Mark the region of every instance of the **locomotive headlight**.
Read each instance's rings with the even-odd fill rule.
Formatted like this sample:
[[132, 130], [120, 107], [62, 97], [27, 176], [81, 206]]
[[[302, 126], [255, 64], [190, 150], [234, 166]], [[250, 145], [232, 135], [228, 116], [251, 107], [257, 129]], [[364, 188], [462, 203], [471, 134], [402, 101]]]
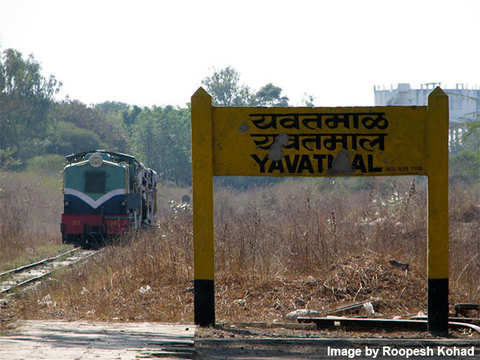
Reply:
[[65, 207], [68, 207], [69, 205], [69, 201], [65, 201], [64, 204]]
[[125, 200], [121, 202], [121, 204], [124, 208], [126, 205], [126, 201]]
[[91, 156], [89, 159], [89, 163], [92, 167], [97, 168], [102, 166], [103, 162], [103, 158], [101, 154], [97, 153], [96, 153], [92, 155]]

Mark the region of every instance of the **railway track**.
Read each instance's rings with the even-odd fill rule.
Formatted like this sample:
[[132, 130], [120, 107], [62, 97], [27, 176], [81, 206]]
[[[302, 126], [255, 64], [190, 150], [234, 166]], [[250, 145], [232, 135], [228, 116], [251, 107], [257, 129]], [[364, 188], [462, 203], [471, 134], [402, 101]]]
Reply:
[[96, 254], [99, 250], [85, 250], [80, 248], [76, 248], [60, 254], [56, 256], [44, 259], [34, 263], [26, 265], [1, 273], [0, 274], [0, 295], [6, 294], [16, 289], [30, 285], [42, 279], [60, 269], [75, 264], [88, 258]]

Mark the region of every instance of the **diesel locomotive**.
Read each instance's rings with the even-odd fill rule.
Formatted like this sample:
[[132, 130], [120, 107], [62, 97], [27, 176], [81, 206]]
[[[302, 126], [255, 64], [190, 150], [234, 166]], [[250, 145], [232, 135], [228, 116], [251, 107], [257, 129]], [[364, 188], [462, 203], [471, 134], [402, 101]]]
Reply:
[[89, 248], [99, 246], [116, 236], [124, 234], [132, 230], [138, 230], [141, 226], [153, 224], [157, 208], [156, 198], [158, 175], [154, 170], [146, 167], [133, 156], [116, 152], [101, 150], [97, 150], [67, 155], [63, 175], [64, 211], [61, 217], [62, 242]]

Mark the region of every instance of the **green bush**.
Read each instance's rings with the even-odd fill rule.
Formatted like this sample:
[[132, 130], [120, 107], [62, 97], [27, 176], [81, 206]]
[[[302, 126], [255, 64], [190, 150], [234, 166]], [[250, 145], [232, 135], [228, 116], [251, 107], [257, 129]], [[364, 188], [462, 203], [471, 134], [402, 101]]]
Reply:
[[51, 174], [57, 173], [62, 171], [65, 162], [65, 158], [63, 156], [54, 154], [48, 154], [46, 155], [36, 156], [27, 160], [27, 171], [31, 171], [36, 173]]
[[450, 157], [449, 161], [450, 183], [462, 183], [467, 185], [471, 185], [477, 183], [480, 179], [480, 154], [469, 150], [464, 150]]
[[51, 152], [62, 154], [67, 154], [98, 149], [103, 147], [103, 144], [98, 135], [92, 131], [78, 127], [71, 123], [67, 122], [59, 121], [56, 126], [54, 137], [50, 151]]

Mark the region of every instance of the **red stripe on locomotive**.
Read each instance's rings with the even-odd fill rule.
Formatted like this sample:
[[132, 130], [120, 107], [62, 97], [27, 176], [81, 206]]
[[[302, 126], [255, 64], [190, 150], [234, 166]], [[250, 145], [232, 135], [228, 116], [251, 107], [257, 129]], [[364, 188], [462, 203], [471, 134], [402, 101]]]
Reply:
[[106, 235], [117, 235], [126, 233], [129, 226], [129, 221], [128, 216], [123, 215], [109, 215], [103, 216], [99, 214], [62, 214], [62, 228], [65, 235], [75, 235], [84, 234], [86, 228], [103, 228]]

